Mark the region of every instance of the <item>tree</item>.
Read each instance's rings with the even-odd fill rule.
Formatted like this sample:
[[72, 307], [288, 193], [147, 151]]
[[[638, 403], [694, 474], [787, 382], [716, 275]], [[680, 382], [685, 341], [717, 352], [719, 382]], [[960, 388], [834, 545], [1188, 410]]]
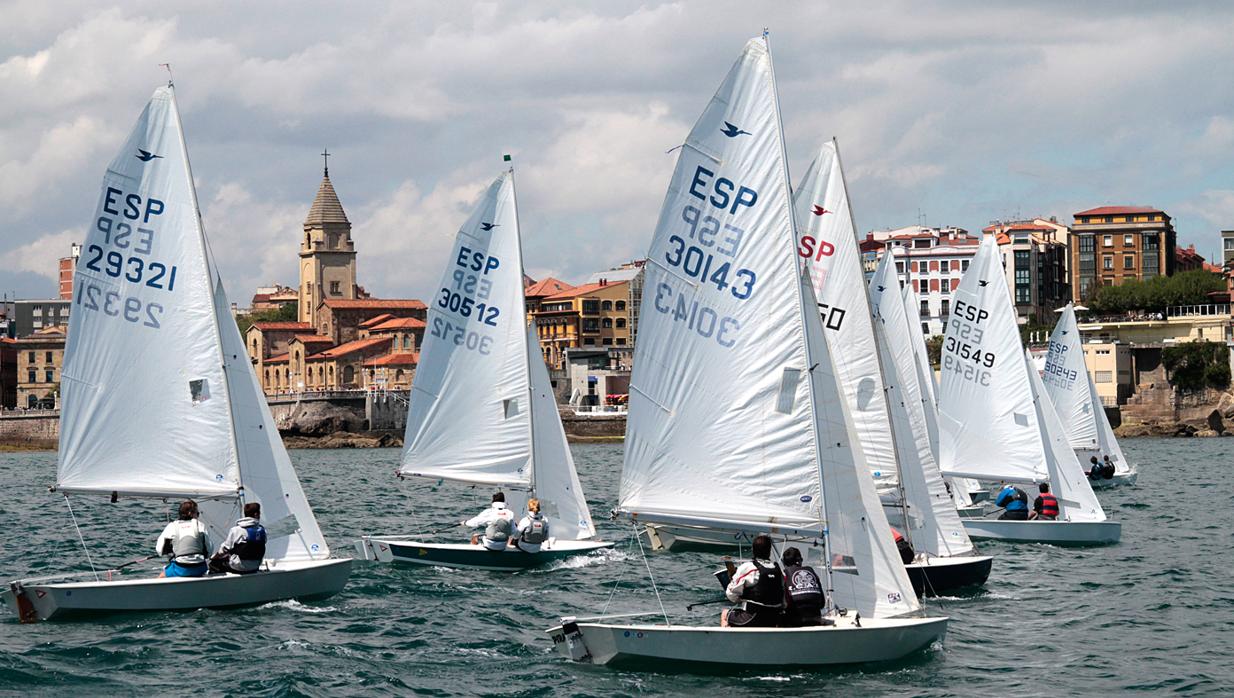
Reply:
[[1208, 293], [1226, 290], [1225, 280], [1219, 275], [1205, 270], [1194, 270], [1167, 277], [1159, 276], [1143, 281], [1127, 281], [1120, 285], [1099, 287], [1086, 302], [1090, 309], [1098, 313], [1122, 313], [1132, 311], [1164, 312], [1172, 306], [1201, 304], [1209, 302]]
[[242, 336], [247, 333], [248, 329], [256, 322], [268, 322], [272, 321], [285, 322], [295, 322], [298, 318], [298, 303], [292, 302], [283, 305], [276, 309], [260, 311], [236, 316], [236, 321]]
[[1172, 386], [1182, 392], [1197, 392], [1207, 387], [1219, 390], [1227, 389], [1230, 384], [1229, 350], [1224, 343], [1203, 340], [1182, 343], [1164, 348], [1162, 352], [1162, 361]]
[[941, 351], [944, 339], [943, 335], [936, 335], [926, 338], [926, 344], [927, 352], [930, 364], [934, 369], [938, 369], [941, 362]]

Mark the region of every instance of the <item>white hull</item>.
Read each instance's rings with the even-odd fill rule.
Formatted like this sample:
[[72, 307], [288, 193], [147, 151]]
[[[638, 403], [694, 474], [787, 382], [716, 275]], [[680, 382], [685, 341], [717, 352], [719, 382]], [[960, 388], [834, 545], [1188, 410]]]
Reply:
[[751, 537], [743, 533], [735, 533], [710, 529], [660, 524], [649, 524], [644, 527], [643, 532], [649, 539], [653, 550], [678, 551], [701, 547], [706, 548], [749, 549], [751, 545]]
[[973, 504], [975, 505], [964, 507], [957, 507], [957, 513], [962, 518], [980, 518], [984, 516], [985, 512], [985, 507], [980, 504]]
[[669, 661], [730, 666], [739, 665], [764, 666], [815, 666], [892, 661], [924, 649], [945, 636], [948, 618], [861, 619], [857, 627], [850, 616], [838, 619], [837, 626], [802, 628], [735, 628], [650, 625], [616, 625], [568, 621], [548, 630], [558, 651], [566, 657], [580, 662], [603, 665], [612, 662]]
[[971, 538], [1063, 545], [1100, 545], [1118, 543], [1121, 536], [1121, 523], [1112, 521], [1089, 522], [1055, 521], [1021, 521], [965, 518], [962, 522]]
[[1089, 480], [1089, 484], [1094, 490], [1101, 489], [1106, 489], [1125, 485], [1130, 486], [1135, 484], [1137, 478], [1138, 472], [1134, 470], [1123, 473], [1116, 473], [1111, 479]]
[[[22, 585], [25, 597], [31, 604], [40, 621], [79, 614], [172, 611], [249, 606], [282, 600], [324, 598], [339, 593], [350, 576], [351, 558], [312, 561], [280, 562], [271, 570], [245, 575], [226, 574], [195, 578], [154, 578], [80, 582], [40, 583], [34, 582]], [[20, 615], [14, 588], [10, 586], [0, 591], [0, 604]]]
[[413, 540], [384, 539], [367, 536], [356, 542], [357, 553], [362, 559], [381, 562], [410, 564], [427, 566], [512, 572], [537, 567], [548, 563], [613, 547], [615, 543], [593, 540], [553, 540], [543, 546], [539, 552], [529, 553], [510, 546], [502, 551], [489, 550], [480, 545], [431, 543]]

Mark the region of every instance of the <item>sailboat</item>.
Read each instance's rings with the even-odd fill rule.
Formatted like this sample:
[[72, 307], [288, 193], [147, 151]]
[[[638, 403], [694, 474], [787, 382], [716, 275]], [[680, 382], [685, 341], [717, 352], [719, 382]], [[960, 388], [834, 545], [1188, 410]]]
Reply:
[[962, 520], [971, 537], [1074, 545], [1114, 543], [1120, 539], [1120, 524], [1109, 520], [1092, 491], [1036, 371], [1023, 348], [996, 241], [986, 235], [953, 296], [954, 304], [942, 347], [942, 379], [940, 389], [940, 465], [945, 475], [1024, 484], [1049, 483], [1061, 506], [1058, 520], [1002, 520], [967, 518]]
[[155, 611], [242, 606], [279, 600], [328, 597], [341, 590], [349, 578], [351, 559], [333, 559], [306, 499], [264, 399], [219, 277], [202, 225], [174, 90], [170, 83], [157, 89], [104, 177], [100, 199], [73, 280], [74, 297], [62, 374], [62, 407], [56, 491], [65, 497], [88, 496], [196, 499], [211, 540], [222, 541], [247, 502], [260, 502], [269, 539], [260, 572], [189, 578], [126, 578], [116, 570], [14, 581], [0, 596], [25, 622], [88, 612]]
[[651, 523], [769, 535], [781, 545], [797, 542], [809, 553], [822, 553], [834, 625], [803, 628], [721, 628], [652, 623], [628, 624], [611, 617], [567, 617], [548, 631], [560, 653], [573, 660], [598, 664], [628, 660], [666, 660], [729, 665], [815, 665], [894, 660], [926, 647], [944, 635], [948, 619], [920, 617], [920, 606], [896, 552], [835, 373], [809, 277], [801, 272], [771, 56], [765, 36], [750, 40], [681, 148], [649, 253], [634, 365], [618, 515], [637, 525]]
[[891, 517], [893, 525], [899, 523], [918, 557], [906, 566], [916, 588], [932, 593], [984, 584], [991, 570], [992, 557], [979, 555], [964, 528], [937, 464], [930, 441], [923, 395], [918, 382], [918, 364], [906, 317], [893, 254], [888, 251], [870, 282], [870, 299], [873, 309], [875, 341], [880, 355], [886, 393], [894, 425], [899, 478], [897, 517]]
[[1108, 487], [1125, 484], [1134, 484], [1138, 473], [1127, 461], [1116, 439], [1095, 386], [1085, 364], [1083, 349], [1073, 304], [1067, 303], [1050, 337], [1043, 378], [1046, 391], [1065, 426], [1068, 439], [1083, 467], [1087, 468], [1092, 456], [1100, 460], [1107, 455], [1116, 468], [1112, 479], [1089, 480], [1094, 488]]
[[549, 540], [534, 553], [512, 546], [497, 552], [469, 543], [433, 543], [406, 536], [366, 536], [356, 543], [359, 554], [368, 560], [513, 572], [614, 545], [595, 538], [596, 533], [561, 423], [534, 324], [526, 321], [521, 243], [512, 168], [490, 184], [477, 208], [456, 235], [435, 301], [430, 305], [427, 332], [412, 390], [399, 475], [511, 489], [510, 509], [520, 512], [529, 497], [538, 498], [549, 523]]

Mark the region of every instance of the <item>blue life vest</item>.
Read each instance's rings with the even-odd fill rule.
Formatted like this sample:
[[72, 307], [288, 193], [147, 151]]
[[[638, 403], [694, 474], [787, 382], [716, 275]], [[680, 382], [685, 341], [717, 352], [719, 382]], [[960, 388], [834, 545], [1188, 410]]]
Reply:
[[1021, 489], [1008, 485], [1000, 492], [995, 502], [996, 506], [1004, 507], [1006, 511], [1027, 511], [1028, 507], [1027, 500], [1027, 494]]
[[231, 552], [242, 560], [263, 560], [265, 554], [267, 539], [267, 532], [261, 524], [257, 523], [250, 526], [245, 527], [246, 538], [236, 543]]

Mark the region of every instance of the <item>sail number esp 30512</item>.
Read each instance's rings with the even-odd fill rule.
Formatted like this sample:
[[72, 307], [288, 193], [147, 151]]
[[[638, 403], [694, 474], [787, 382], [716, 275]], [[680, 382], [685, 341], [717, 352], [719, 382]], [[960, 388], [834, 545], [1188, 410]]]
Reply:
[[[452, 342], [457, 346], [486, 355], [490, 353], [494, 339], [483, 331], [488, 327], [497, 327], [501, 310], [490, 303], [493, 281], [488, 275], [502, 266], [500, 259], [483, 251], [475, 250], [461, 245], [455, 258], [455, 266], [450, 275], [448, 284], [441, 288], [435, 303], [436, 309], [441, 312], [431, 319], [430, 335]], [[442, 314], [451, 315], [451, 319], [443, 318]], [[471, 329], [472, 322], [477, 325], [477, 329]]]

